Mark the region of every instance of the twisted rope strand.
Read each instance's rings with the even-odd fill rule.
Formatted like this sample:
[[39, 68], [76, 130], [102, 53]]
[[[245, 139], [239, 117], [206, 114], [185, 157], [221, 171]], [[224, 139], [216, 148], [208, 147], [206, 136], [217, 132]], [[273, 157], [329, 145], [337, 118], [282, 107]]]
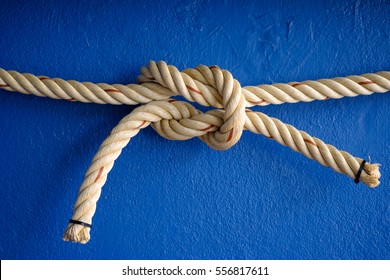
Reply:
[[[227, 70], [223, 70], [216, 66], [209, 67], [201, 65], [193, 69], [187, 69], [181, 72], [175, 67], [162, 62], [151, 61], [147, 67], [142, 67], [138, 80], [141, 84], [130, 84], [126, 85], [67, 81], [57, 78], [52, 79], [45, 76], [37, 76], [0, 69], [0, 88], [7, 90], [72, 101], [91, 102], [105, 104], [136, 104], [145, 103], [123, 118], [101, 145], [86, 173], [75, 204], [73, 215], [63, 237], [66, 241], [85, 243], [90, 239], [90, 226], [102, 188], [106, 181], [109, 173], [122, 150], [141, 129], [150, 125], [163, 137], [174, 140], [184, 140], [197, 137], [216, 150], [228, 149], [239, 141], [244, 129], [260, 134], [294, 150], [340, 173], [345, 174], [356, 181], [360, 180], [370, 187], [379, 185], [380, 172], [377, 164], [366, 163], [363, 159], [355, 157], [301, 131], [279, 120], [258, 112], [254, 112], [245, 108], [258, 105], [304, 102], [334, 98], [351, 97], [361, 94], [366, 95], [390, 90], [390, 72], [383, 72], [338, 78], [280, 84], [241, 87], [240, 83]], [[207, 106], [212, 106], [224, 110], [213, 110], [203, 113], [194, 108], [191, 104], [168, 98], [181, 94], [188, 100]]]
[[[245, 124], [245, 128], [254, 133], [261, 134], [268, 138], [272, 139], [279, 143], [305, 155], [307, 157], [316, 161], [322, 165], [329, 167], [339, 173], [345, 174], [352, 179], [355, 179], [358, 171], [363, 160], [361, 158], [355, 157], [344, 151], [340, 151], [332, 145], [325, 144], [322, 140], [311, 136], [305, 132], [297, 129], [290, 125], [286, 124], [275, 118], [271, 118], [264, 114], [259, 112], [247, 112], [247, 121]], [[379, 180], [380, 176], [377, 164], [366, 164], [361, 175], [360, 180], [370, 187], [374, 187], [380, 184]]]
[[[71, 220], [83, 221], [85, 223], [92, 224], [92, 218], [96, 209], [96, 204], [101, 194], [101, 190], [107, 179], [107, 175], [113, 167], [114, 162], [119, 156], [122, 150], [129, 142], [131, 138], [138, 134], [141, 129], [146, 127], [152, 122], [157, 122], [162, 119], [183, 118], [187, 118], [197, 113], [196, 109], [188, 103], [181, 102], [179, 106], [173, 106], [170, 102], [155, 101], [137, 108], [131, 113], [123, 118], [101, 145], [90, 166], [86, 172], [83, 183], [80, 187], [78, 196], [74, 208]], [[84, 243], [88, 242], [90, 234], [90, 228], [77, 224], [69, 223], [62, 240]]]
[[[58, 78], [49, 78], [45, 76], [35, 76], [31, 74], [24, 74], [14, 71], [7, 71], [0, 68], [0, 88], [10, 91], [16, 91], [26, 94], [30, 94], [71, 101], [90, 102], [102, 104], [125, 104], [129, 105], [144, 104], [154, 100], [163, 100], [176, 95], [182, 95], [188, 100], [206, 106], [212, 106], [218, 108], [223, 108], [221, 96], [215, 88], [214, 82], [210, 77], [210, 72], [205, 78], [202, 74], [213, 71], [208, 67], [202, 65], [194, 69], [187, 69], [180, 73], [174, 66], [167, 65], [163, 62], [150, 61], [149, 66], [141, 68], [141, 75], [137, 78], [141, 85], [133, 84], [124, 85], [100, 83], [96, 84], [85, 82], [81, 83], [73, 80], [68, 81]], [[264, 106], [271, 104], [306, 102], [317, 100], [338, 99], [344, 97], [351, 97], [359, 95], [369, 95], [375, 92], [386, 92], [390, 90], [390, 71], [384, 71], [373, 74], [365, 74], [358, 76], [350, 76], [343, 78], [323, 79], [315, 81], [292, 82], [285, 84], [278, 83], [271, 85], [245, 86], [241, 89], [245, 99], [245, 107]], [[161, 77], [165, 74], [165, 80]]]

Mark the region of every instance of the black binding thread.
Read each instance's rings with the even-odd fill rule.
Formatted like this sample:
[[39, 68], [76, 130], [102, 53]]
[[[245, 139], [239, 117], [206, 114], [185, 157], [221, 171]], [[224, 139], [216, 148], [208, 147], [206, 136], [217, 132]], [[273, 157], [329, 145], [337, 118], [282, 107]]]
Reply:
[[71, 219], [70, 218], [69, 223], [76, 224], [91, 228], [92, 226], [92, 225], [87, 223]]
[[367, 161], [363, 160], [358, 171], [356, 175], [356, 177], [354, 181], [356, 184], [359, 183], [361, 174], [364, 168], [364, 166], [366, 162]]

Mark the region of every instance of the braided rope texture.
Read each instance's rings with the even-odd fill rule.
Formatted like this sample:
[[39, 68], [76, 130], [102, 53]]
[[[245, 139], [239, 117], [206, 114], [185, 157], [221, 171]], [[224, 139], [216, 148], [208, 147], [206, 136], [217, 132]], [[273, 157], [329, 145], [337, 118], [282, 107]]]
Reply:
[[[162, 61], [158, 62], [151, 61], [147, 67], [142, 67], [138, 80], [139, 84], [128, 85], [66, 81], [62, 79], [39, 76], [0, 69], [0, 88], [7, 90], [71, 101], [90, 102], [104, 104], [147, 104], [137, 108], [121, 120], [101, 145], [86, 173], [78, 194], [71, 220], [80, 221], [82, 224], [69, 223], [62, 238], [66, 241], [85, 243], [90, 240], [90, 228], [84, 224], [92, 224], [92, 218], [96, 210], [96, 205], [109, 173], [122, 150], [140, 130], [150, 125], [163, 137], [173, 140], [184, 140], [197, 137], [214, 149], [221, 150], [228, 149], [238, 142], [244, 129], [264, 136], [305, 155], [305, 156], [355, 180], [363, 164], [359, 179], [371, 188], [379, 185], [380, 172], [377, 164], [364, 163], [362, 159], [351, 155], [325, 143], [321, 140], [267, 115], [246, 109], [256, 105], [263, 106], [271, 104], [306, 102], [372, 94], [374, 92], [385, 92], [390, 90], [390, 72], [383, 72], [338, 78], [280, 84], [251, 86], [242, 87], [229, 71], [213, 66], [208, 67], [203, 65], [180, 72], [177, 68]], [[181, 95], [189, 101], [219, 109], [203, 113], [188, 103], [176, 100], [170, 97]]]

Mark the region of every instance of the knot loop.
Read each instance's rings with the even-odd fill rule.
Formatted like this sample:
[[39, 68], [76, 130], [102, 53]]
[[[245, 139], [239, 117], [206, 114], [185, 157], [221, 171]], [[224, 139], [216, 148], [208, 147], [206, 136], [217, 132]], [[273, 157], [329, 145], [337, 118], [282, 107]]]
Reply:
[[[169, 65], [162, 61], [158, 62], [151, 61], [148, 66], [141, 69], [141, 74], [138, 78], [139, 82], [143, 83], [155, 83], [171, 91], [175, 95], [181, 95], [189, 101], [193, 101], [206, 106], [212, 106], [223, 109], [223, 124], [217, 129], [213, 129], [209, 128], [207, 133], [199, 136], [203, 141], [216, 150], [224, 150], [229, 148], [238, 142], [242, 134], [245, 122], [245, 98], [242, 92], [240, 83], [235, 79], [229, 71], [220, 69], [217, 65], [208, 67], [203, 65], [180, 72], [176, 67]], [[175, 135], [174, 130], [168, 128], [167, 121], [162, 120], [152, 125], [161, 136], [169, 139], [182, 140], [190, 138], [179, 134]], [[199, 114], [203, 114], [199, 111], [193, 112], [187, 118]]]

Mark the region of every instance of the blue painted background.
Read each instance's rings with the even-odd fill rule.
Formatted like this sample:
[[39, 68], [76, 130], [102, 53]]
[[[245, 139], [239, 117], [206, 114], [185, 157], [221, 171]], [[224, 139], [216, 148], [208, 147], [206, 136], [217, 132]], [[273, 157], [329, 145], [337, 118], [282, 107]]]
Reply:
[[[0, 91], [0, 259], [327, 259], [389, 259], [390, 255], [390, 151], [389, 93], [318, 102], [263, 107], [255, 109], [278, 118], [355, 155], [382, 163], [382, 184], [374, 191], [314, 162], [266, 138], [246, 132], [239, 143], [223, 153], [212, 150], [196, 139], [182, 142], [164, 140], [150, 128], [143, 130], [127, 147], [117, 161], [103, 190], [93, 222], [92, 239], [87, 245], [65, 243], [60, 239], [71, 215], [77, 192], [85, 171], [102, 141], [117, 122], [136, 107], [76, 103]], [[242, 85], [295, 81], [390, 70], [390, 1], [259, 1], [255, 3], [242, 1], [169, 1], [158, 3], [154, 1], [13, 1], [2, 1], [0, 8], [0, 68], [83, 81], [118, 83], [135, 82], [140, 68], [151, 60], [164, 60], [182, 69], [200, 64], [216, 65], [230, 70]]]

